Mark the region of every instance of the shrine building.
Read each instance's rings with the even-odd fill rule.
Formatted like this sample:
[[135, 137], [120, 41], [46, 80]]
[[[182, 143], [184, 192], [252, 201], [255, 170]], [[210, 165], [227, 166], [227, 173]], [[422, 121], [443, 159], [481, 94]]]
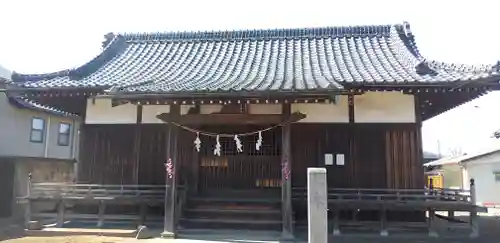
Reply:
[[151, 207], [148, 215], [158, 216], [164, 220], [165, 232], [174, 234], [178, 228], [212, 228], [275, 229], [290, 235], [305, 219], [305, 198], [298, 195], [307, 185], [307, 167], [326, 167], [329, 189], [423, 189], [426, 183], [422, 163], [422, 122], [499, 88], [500, 68], [498, 64], [477, 66], [446, 63], [428, 59], [417, 48], [415, 37], [407, 22], [403, 24], [289, 29], [123, 34], [108, 33], [102, 45], [102, 52], [88, 62], [76, 68], [45, 74], [13, 74], [8, 92], [82, 116], [77, 177], [81, 184], [164, 186], [166, 195], [157, 210]]

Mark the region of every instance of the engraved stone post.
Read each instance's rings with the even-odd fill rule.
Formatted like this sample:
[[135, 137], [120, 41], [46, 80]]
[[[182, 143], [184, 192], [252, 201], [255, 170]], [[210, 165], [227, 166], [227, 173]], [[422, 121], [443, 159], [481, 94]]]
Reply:
[[470, 180], [470, 202], [473, 206], [473, 207], [470, 212], [470, 225], [471, 229], [470, 238], [477, 238], [479, 235], [478, 217], [477, 213], [476, 196], [475, 181], [472, 177]]
[[313, 243], [327, 243], [328, 234], [327, 219], [327, 178], [326, 176], [327, 172], [325, 168], [308, 168], [307, 173], [308, 174], [307, 181], [308, 216], [308, 242]]

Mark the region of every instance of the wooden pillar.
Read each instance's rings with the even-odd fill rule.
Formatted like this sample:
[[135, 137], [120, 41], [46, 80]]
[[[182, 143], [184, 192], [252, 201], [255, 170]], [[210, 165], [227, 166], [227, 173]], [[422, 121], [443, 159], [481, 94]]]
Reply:
[[135, 158], [134, 165], [133, 170], [134, 168], [133, 175], [133, 184], [134, 184], [138, 185], [139, 183], [140, 157], [141, 143], [141, 130], [142, 116], [143, 106], [141, 105], [137, 105], [136, 116], [135, 132], [134, 145], [134, 154]]
[[[85, 130], [86, 126], [85, 123], [86, 119], [87, 101], [85, 98], [82, 102], [82, 103], [84, 107], [80, 116], [81, 118], [78, 131], [77, 133], [78, 137], [77, 139], [78, 143], [78, 152], [77, 163], [76, 167], [77, 167], [75, 179], [76, 184], [77, 183], [91, 179], [90, 178], [90, 172], [88, 171], [84, 171], [84, 165], [83, 165], [86, 154], [85, 152], [89, 152], [83, 150], [87, 147], [85, 147], [86, 134]], [[87, 164], [91, 161], [86, 161]]]
[[380, 236], [388, 236], [388, 230], [387, 209], [386, 210], [385, 206], [382, 206], [380, 210], [380, 217], [381, 221], [379, 222], [381, 223]]
[[471, 203], [473, 207], [470, 212], [470, 225], [471, 229], [470, 238], [477, 238], [479, 235], [479, 231], [478, 220], [476, 195], [475, 182], [475, 181], [472, 177], [470, 180], [470, 203]]
[[146, 221], [147, 213], [148, 209], [148, 205], [144, 202], [142, 202], [139, 207], [139, 216], [138, 225], [144, 225]]
[[57, 227], [62, 228], [64, 224], [65, 214], [65, 204], [63, 200], [61, 199], [58, 203], [57, 207], [58, 211], [57, 218]]
[[[436, 212], [434, 208], [430, 207], [429, 209], [428, 207], [428, 224], [429, 236], [433, 237], [437, 237], [439, 236], [437, 232], [436, 231], [435, 216]], [[434, 179], [430, 178], [429, 183], [429, 195], [432, 195], [436, 194], [434, 192], [433, 180]]]
[[[283, 240], [288, 240], [294, 238], [293, 233], [293, 223], [292, 194], [292, 185], [291, 170], [292, 166], [291, 155], [291, 123], [283, 124], [282, 131], [282, 149], [281, 153], [282, 173], [282, 236]], [[284, 117], [289, 117], [291, 113], [291, 105], [288, 103], [282, 105], [282, 113]]]
[[[167, 148], [166, 147], [167, 155], [165, 167], [165, 181], [166, 185], [165, 192], [165, 201], [164, 226], [164, 230], [161, 235], [162, 238], [175, 238], [176, 236], [175, 214], [176, 210], [177, 184], [176, 166], [177, 162], [177, 145], [178, 127], [174, 126], [172, 123], [168, 123]], [[169, 112], [171, 116], [180, 116], [180, 105], [170, 105], [170, 112]]]
[[423, 150], [422, 127], [422, 110], [420, 106], [420, 99], [415, 93], [414, 99], [416, 131], [417, 155], [416, 161], [417, 165], [411, 165], [416, 167], [413, 168], [417, 168], [418, 172], [414, 175], [412, 175], [412, 188], [420, 188], [426, 185], [427, 181], [421, 176], [424, 172], [423, 166], [420, 165], [423, 163]]
[[334, 207], [333, 210], [334, 215], [333, 222], [333, 235], [335, 236], [339, 236], [341, 235], [340, 226], [340, 210], [336, 207]]
[[102, 201], [100, 201], [98, 209], [98, 221], [97, 226], [98, 228], [102, 228], [104, 225], [105, 215], [106, 203], [103, 199]]
[[355, 124], [355, 108], [354, 99], [354, 95], [348, 95], [348, 109], [349, 123], [353, 124], [354, 122]]
[[28, 227], [31, 221], [31, 204], [32, 188], [32, 174], [30, 171], [28, 175], [27, 190], [27, 200], [25, 206], [25, 226]]

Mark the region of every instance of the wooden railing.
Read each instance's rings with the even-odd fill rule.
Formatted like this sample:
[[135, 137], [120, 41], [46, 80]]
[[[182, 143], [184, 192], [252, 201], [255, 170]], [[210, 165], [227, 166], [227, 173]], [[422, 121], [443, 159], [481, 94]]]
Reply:
[[[437, 236], [436, 225], [434, 222], [438, 211], [448, 211], [448, 222], [459, 221], [454, 218], [454, 212], [469, 212], [470, 215], [468, 223], [471, 230], [470, 237], [474, 238], [478, 236], [478, 230], [477, 213], [484, 209], [476, 205], [475, 183], [472, 178], [470, 181], [470, 190], [439, 188], [405, 189], [342, 189], [336, 188], [327, 190], [328, 206], [328, 210], [332, 213], [333, 217], [331, 220], [334, 235], [340, 235], [340, 211], [349, 211], [355, 214], [359, 211], [378, 211], [380, 218], [380, 234], [384, 236], [388, 235], [388, 212], [393, 211], [418, 211], [427, 212], [428, 217], [427, 224], [430, 236]], [[292, 200], [301, 202], [305, 202], [307, 197], [307, 188], [292, 188]]]
[[[428, 201], [430, 200], [443, 201], [470, 202], [470, 192], [465, 190], [451, 189], [372, 189], [366, 189], [358, 188], [354, 189], [347, 188], [343, 189], [328, 189], [328, 198], [329, 202], [332, 202], [346, 200], [371, 201]], [[293, 194], [294, 199], [305, 199], [307, 195], [306, 188], [293, 188]]]
[[166, 187], [163, 185], [111, 185], [89, 184], [77, 184], [55, 183], [33, 183], [26, 198], [33, 199], [76, 199], [74, 200], [82, 199], [93, 200], [91, 199], [100, 200], [135, 200], [133, 199], [142, 200], [163, 200], [165, 196], [165, 191]]
[[[143, 224], [146, 219], [147, 210], [148, 206], [162, 206], [165, 202], [165, 197], [166, 185], [118, 185], [84, 184], [52, 183], [29, 183], [27, 195], [23, 197], [17, 198], [19, 203], [25, 204], [26, 208], [26, 222], [30, 222], [32, 218], [40, 217], [45, 218], [57, 218], [57, 225], [61, 227], [66, 219], [84, 220], [93, 219], [97, 219], [97, 226], [101, 227], [104, 223], [104, 219], [123, 220], [137, 220], [137, 224]], [[105, 215], [106, 207], [111, 205], [130, 205], [139, 206], [139, 211], [137, 216], [127, 215]], [[66, 210], [69, 204], [73, 206], [78, 204], [93, 205], [98, 205], [98, 214], [84, 214], [72, 212], [71, 213]], [[182, 209], [186, 200], [187, 189], [183, 185], [179, 185], [176, 201], [177, 205], [175, 215], [175, 222], [181, 217]], [[46, 202], [53, 203], [57, 208], [57, 213], [40, 213], [32, 214], [32, 204], [36, 202]]]

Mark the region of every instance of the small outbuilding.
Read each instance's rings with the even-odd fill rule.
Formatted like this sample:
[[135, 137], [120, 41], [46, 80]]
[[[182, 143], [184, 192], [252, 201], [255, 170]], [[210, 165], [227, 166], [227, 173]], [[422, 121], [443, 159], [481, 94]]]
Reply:
[[500, 205], [500, 147], [495, 147], [495, 148], [472, 154], [467, 154], [462, 156], [450, 157], [437, 160], [427, 163], [424, 166], [428, 168], [428, 173], [438, 174], [442, 175], [443, 183], [443, 188], [450, 188], [455, 187], [463, 189], [469, 189], [469, 180], [474, 177], [476, 184], [476, 189], [477, 201], [478, 203], [488, 207], [493, 207], [496, 205]]

